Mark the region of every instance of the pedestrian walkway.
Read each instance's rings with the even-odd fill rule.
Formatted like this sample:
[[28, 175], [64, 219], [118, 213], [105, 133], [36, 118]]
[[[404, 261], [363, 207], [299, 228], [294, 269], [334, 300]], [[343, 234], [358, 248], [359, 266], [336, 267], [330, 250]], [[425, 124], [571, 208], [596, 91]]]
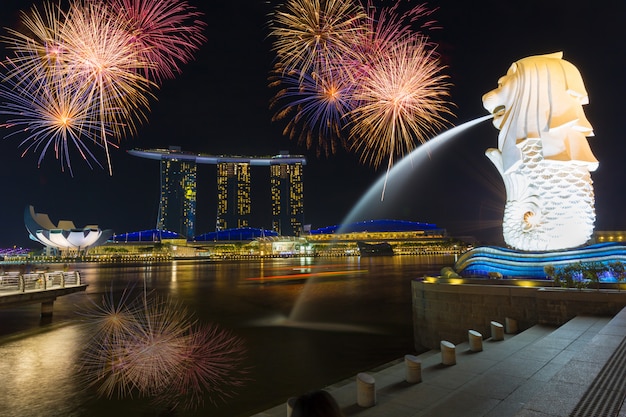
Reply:
[[81, 283], [80, 273], [78, 271], [64, 272], [59, 271], [47, 272], [42, 271], [33, 273], [11, 272], [0, 274], [0, 308], [17, 306], [26, 304], [37, 303], [41, 303], [41, 318], [48, 318], [52, 316], [54, 301], [61, 296], [87, 290], [87, 285]]
[[[443, 365], [441, 352], [433, 350], [420, 355], [422, 382], [414, 384], [406, 382], [406, 367], [402, 359], [366, 373], [375, 379], [376, 404], [367, 408], [357, 405], [357, 390], [356, 377], [324, 388], [337, 399], [346, 416], [371, 417], [482, 417], [596, 417], [605, 416], [626, 417], [624, 398], [626, 391], [626, 309], [613, 318], [603, 317], [576, 317], [559, 328], [537, 325], [516, 335], [506, 335], [502, 341], [484, 340], [481, 352], [471, 352], [467, 342], [455, 346], [456, 365]], [[288, 415], [286, 403], [258, 414], [254, 417], [284, 417]]]

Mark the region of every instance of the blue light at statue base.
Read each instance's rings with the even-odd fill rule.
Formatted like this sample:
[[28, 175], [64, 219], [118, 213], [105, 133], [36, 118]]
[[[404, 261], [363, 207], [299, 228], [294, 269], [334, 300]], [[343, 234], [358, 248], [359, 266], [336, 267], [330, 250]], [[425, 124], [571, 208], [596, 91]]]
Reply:
[[[596, 244], [578, 248], [546, 252], [530, 252], [498, 247], [487, 246], [475, 248], [460, 256], [454, 267], [455, 271], [463, 277], [487, 277], [492, 273], [499, 273], [505, 278], [549, 279], [543, 268], [550, 265], [557, 268], [578, 262], [585, 263], [595, 262], [606, 265], [612, 262], [618, 262], [626, 263], [626, 248], [623, 244], [611, 242]], [[615, 278], [609, 274], [603, 274], [600, 278], [600, 282], [616, 282]]]

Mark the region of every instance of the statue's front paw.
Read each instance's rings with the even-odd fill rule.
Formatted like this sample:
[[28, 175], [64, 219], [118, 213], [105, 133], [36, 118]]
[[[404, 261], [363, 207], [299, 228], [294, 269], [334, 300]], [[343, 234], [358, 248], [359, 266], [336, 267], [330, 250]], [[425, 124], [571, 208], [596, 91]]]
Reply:
[[500, 150], [496, 148], [488, 148], [485, 152], [485, 154], [490, 160], [502, 176], [504, 172], [503, 167], [503, 165], [502, 154]]

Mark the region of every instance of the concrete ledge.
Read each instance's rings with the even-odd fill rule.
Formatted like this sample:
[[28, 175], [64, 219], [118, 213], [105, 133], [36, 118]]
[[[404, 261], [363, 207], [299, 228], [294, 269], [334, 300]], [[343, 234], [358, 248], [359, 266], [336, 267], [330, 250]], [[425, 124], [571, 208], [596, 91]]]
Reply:
[[[626, 292], [613, 289], [580, 289], [551, 287], [552, 282], [536, 281], [529, 281], [527, 286], [521, 286], [525, 281], [510, 282], [518, 285], [505, 285], [506, 280], [475, 280], [470, 284], [458, 284], [457, 280], [430, 281], [419, 279], [411, 282], [413, 311], [414, 341], [416, 350], [439, 349], [439, 342], [445, 339], [457, 345], [466, 339], [469, 328], [483, 334], [491, 334], [490, 324], [493, 320], [504, 324], [508, 317], [517, 323], [517, 331], [522, 331], [536, 324], [560, 326], [578, 315], [590, 315], [613, 316], [626, 307]], [[543, 282], [545, 287], [537, 286]]]

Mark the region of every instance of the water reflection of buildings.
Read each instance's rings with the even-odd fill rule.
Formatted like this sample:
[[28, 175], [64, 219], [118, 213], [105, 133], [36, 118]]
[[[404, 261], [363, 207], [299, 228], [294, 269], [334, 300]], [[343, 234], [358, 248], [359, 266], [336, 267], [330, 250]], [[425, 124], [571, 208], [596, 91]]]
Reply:
[[303, 167], [307, 160], [302, 156], [292, 156], [285, 152], [269, 157], [231, 156], [216, 156], [184, 152], [177, 146], [168, 149], [142, 150], [131, 150], [128, 154], [144, 158], [160, 160], [161, 193], [156, 228], [160, 230], [173, 231], [191, 240], [196, 236], [196, 180], [197, 164], [209, 164], [217, 166], [217, 208], [216, 231], [228, 229], [250, 227], [252, 210], [251, 185], [251, 166], [268, 166], [270, 170], [270, 185], [272, 221], [272, 230], [282, 235], [299, 236], [304, 223], [303, 188]]

